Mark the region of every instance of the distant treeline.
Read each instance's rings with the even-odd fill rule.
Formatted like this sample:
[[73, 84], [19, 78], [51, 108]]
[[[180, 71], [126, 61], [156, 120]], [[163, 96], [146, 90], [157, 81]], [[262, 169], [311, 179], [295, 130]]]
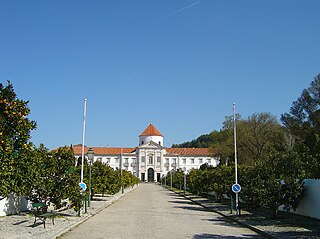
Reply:
[[211, 143], [212, 145], [214, 141], [213, 134], [205, 134], [198, 137], [198, 138], [188, 142], [186, 142], [179, 144], [174, 144], [173, 143], [172, 148], [206, 148], [210, 147]]

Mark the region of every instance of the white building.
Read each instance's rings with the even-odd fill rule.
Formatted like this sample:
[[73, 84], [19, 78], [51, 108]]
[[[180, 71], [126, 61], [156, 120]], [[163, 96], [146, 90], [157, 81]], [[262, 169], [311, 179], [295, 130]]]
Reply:
[[[183, 171], [187, 171], [193, 168], [199, 168], [202, 164], [207, 163], [210, 165], [217, 166], [219, 159], [210, 153], [207, 148], [164, 148], [164, 136], [155, 128], [153, 124], [150, 124], [139, 136], [139, 146], [132, 148], [91, 147], [85, 147], [85, 152], [87, 152], [89, 148], [92, 148], [94, 152], [94, 161], [99, 160], [110, 165], [113, 169], [123, 169], [131, 172], [136, 176], [140, 178], [140, 180], [148, 182], [152, 181], [159, 182], [161, 177], [173, 169], [182, 169]], [[76, 158], [81, 157], [82, 150], [81, 145], [73, 146], [74, 153]]]

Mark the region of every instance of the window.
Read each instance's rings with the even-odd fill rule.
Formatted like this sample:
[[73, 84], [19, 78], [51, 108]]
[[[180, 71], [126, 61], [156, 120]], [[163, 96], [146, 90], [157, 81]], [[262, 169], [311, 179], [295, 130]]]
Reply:
[[161, 157], [159, 156], [157, 156], [157, 163], [160, 163], [161, 161]]
[[141, 162], [145, 163], [145, 156], [142, 156], [141, 158]]
[[153, 156], [149, 156], [148, 164], [153, 164]]
[[199, 164], [202, 164], [203, 163], [203, 159], [201, 158], [199, 158]]
[[128, 163], [128, 158], [125, 158], [125, 163]]
[[194, 159], [191, 159], [191, 164], [194, 164]]
[[173, 164], [177, 163], [176, 162], [176, 158], [173, 158], [172, 161]]
[[159, 141], [159, 145], [161, 145], [161, 141]]
[[169, 164], [169, 159], [168, 158], [165, 159], [167, 164], [168, 162]]
[[119, 163], [119, 158], [115, 158], [115, 163]]
[[211, 164], [211, 159], [209, 159], [211, 158], [207, 159], [208, 164]]
[[186, 158], [183, 158], [182, 160], [183, 164], [186, 164]]
[[106, 158], [106, 163], [110, 163], [111, 159], [112, 158]]

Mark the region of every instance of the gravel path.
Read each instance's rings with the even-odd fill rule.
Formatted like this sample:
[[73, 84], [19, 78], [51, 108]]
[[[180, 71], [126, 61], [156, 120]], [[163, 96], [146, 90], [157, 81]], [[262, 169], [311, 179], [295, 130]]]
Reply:
[[68, 230], [72, 227], [78, 224], [91, 217], [106, 207], [118, 200], [123, 196], [132, 191], [132, 187], [125, 190], [124, 194], [119, 193], [115, 195], [102, 197], [94, 197], [94, 201], [91, 201], [91, 206], [88, 210], [88, 214], [81, 213], [80, 217], [77, 216], [73, 209], [69, 209], [59, 213], [59, 216], [55, 220], [55, 225], [53, 225], [51, 220], [49, 219], [46, 220], [46, 228], [44, 228], [42, 223], [36, 223], [35, 227], [33, 227], [34, 220], [34, 216], [26, 213], [21, 213], [14, 215], [10, 216], [0, 217], [0, 239], [15, 239], [19, 238], [28, 239], [33, 239], [38, 238], [44, 239], [55, 238], [62, 233]]
[[[269, 212], [265, 209], [257, 210], [253, 212], [242, 210], [240, 217], [236, 216], [234, 210], [232, 215], [230, 213], [230, 209], [224, 204], [211, 202], [206, 198], [201, 197], [190, 194], [187, 194], [186, 197], [195, 203], [201, 205], [209, 210], [217, 211], [222, 215], [232, 220], [236, 220], [250, 227], [253, 227], [258, 230], [267, 233], [271, 238], [284, 239], [320, 239], [320, 220], [310, 218], [292, 214], [279, 213], [279, 219], [272, 219]], [[179, 193], [182, 195], [182, 192]]]
[[[289, 238], [298, 239], [320, 239], [320, 220], [297, 216], [292, 214], [284, 215], [278, 220], [272, 220], [266, 215], [265, 210], [253, 214], [249, 212], [243, 211], [240, 218], [230, 214], [230, 212], [226, 205], [214, 203], [205, 198], [196, 196], [189, 194], [184, 198], [156, 185], [143, 184], [141, 188], [139, 187], [127, 196], [119, 200], [121, 197], [132, 191], [132, 189], [126, 189], [124, 194], [119, 193], [112, 196], [100, 197], [96, 197], [88, 210], [88, 214], [82, 214], [79, 218], [72, 209], [61, 212], [60, 216], [55, 219], [55, 225], [52, 225], [51, 219], [47, 221], [45, 230], [42, 224], [38, 223], [33, 227], [34, 216], [24, 213], [4, 217], [0, 217], [0, 239], [33, 238], [55, 238], [65, 232], [67, 232], [73, 227], [72, 231], [82, 228], [84, 224], [78, 225], [86, 220], [89, 221], [94, 218], [98, 218], [106, 211], [108, 211], [107, 219], [102, 227], [106, 234], [98, 238], [136, 238], [143, 233], [142, 238], [164, 238], [165, 235], [168, 238], [220, 238], [233, 239], [241, 237], [244, 238], [260, 238], [251, 231], [240, 233], [238, 229], [244, 230], [239, 225], [224, 220], [222, 215], [254, 227], [271, 235], [275, 238], [285, 239]], [[193, 204], [190, 200], [205, 207], [209, 210], [214, 210], [220, 212], [220, 216], [211, 212], [208, 212], [199, 206]], [[118, 227], [111, 226], [113, 222], [118, 222]], [[210, 229], [203, 225], [210, 222]], [[140, 208], [137, 213], [134, 209], [138, 207]], [[105, 208], [114, 203], [113, 207]], [[115, 237], [110, 237], [105, 235], [112, 235]], [[68, 234], [63, 235], [67, 238]], [[164, 201], [159, 198], [165, 199]]]
[[84, 238], [111, 238], [115, 239], [126, 238], [173, 238], [177, 239], [182, 238], [223, 238], [227, 239], [244, 238], [265, 238], [252, 231], [233, 222], [227, 221], [221, 216], [215, 213], [210, 212], [186, 199], [156, 184], [143, 184], [134, 191], [104, 210], [62, 236], [61, 239], [75, 238], [79, 239]]

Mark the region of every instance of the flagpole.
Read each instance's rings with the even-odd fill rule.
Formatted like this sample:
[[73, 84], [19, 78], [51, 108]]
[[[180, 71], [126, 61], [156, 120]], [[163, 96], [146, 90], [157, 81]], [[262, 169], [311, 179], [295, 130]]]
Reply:
[[81, 183], [83, 182], [83, 178], [84, 164], [84, 149], [85, 139], [85, 135], [86, 119], [86, 106], [87, 100], [88, 99], [84, 98], [84, 113], [83, 122], [82, 139], [82, 152], [81, 169], [81, 180], [80, 178]]

